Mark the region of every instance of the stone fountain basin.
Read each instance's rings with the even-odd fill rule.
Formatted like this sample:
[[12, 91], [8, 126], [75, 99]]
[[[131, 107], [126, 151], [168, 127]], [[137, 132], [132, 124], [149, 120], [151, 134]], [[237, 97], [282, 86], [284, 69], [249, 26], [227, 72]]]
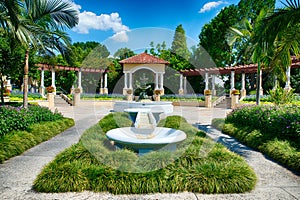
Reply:
[[167, 114], [169, 114], [173, 112], [173, 107], [172, 102], [162, 101], [157, 101], [143, 102], [125, 101], [117, 101], [114, 104], [114, 108], [112, 109], [116, 112], [122, 112], [126, 109], [147, 109], [151, 109], [151, 112], [159, 112]]
[[121, 145], [121, 147], [129, 147], [138, 150], [142, 149], [146, 149], [153, 150], [158, 149], [170, 144], [174, 144], [175, 145], [180, 142], [186, 139], [186, 134], [182, 131], [169, 128], [157, 127], [154, 129], [139, 129], [132, 127], [125, 127], [123, 128], [119, 128], [108, 131], [106, 135], [108, 139], [114, 141], [117, 145]]

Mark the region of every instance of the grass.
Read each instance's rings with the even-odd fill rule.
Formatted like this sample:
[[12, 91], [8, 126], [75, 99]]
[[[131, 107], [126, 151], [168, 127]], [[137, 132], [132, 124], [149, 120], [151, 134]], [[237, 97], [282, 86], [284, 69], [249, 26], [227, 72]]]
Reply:
[[74, 125], [74, 119], [64, 118], [62, 119], [51, 122], [42, 122], [32, 125], [25, 131], [13, 131], [9, 134], [5, 135], [0, 138], [0, 164], [12, 157], [19, 155], [34, 146], [42, 142], [47, 140]]
[[230, 123], [226, 123], [223, 128], [223, 132], [236, 138], [240, 141], [248, 146], [258, 150], [272, 158], [278, 162], [296, 171], [300, 172], [300, 149], [299, 140], [292, 140], [275, 137], [273, 133], [265, 133], [261, 131], [247, 127], [242, 127], [235, 124]]
[[[185, 142], [181, 143], [176, 152], [170, 152], [162, 150], [149, 153], [143, 156], [139, 156], [135, 153], [127, 149], [117, 150], [113, 150], [111, 143], [107, 139], [104, 133], [111, 128], [124, 126], [129, 124], [128, 117], [122, 113], [113, 113], [102, 119], [100, 122], [89, 129], [83, 134], [79, 142], [67, 149], [56, 157], [49, 165], [45, 167], [34, 182], [34, 189], [39, 192], [78, 192], [86, 190], [97, 192], [109, 192], [115, 194], [127, 194], [170, 193], [181, 192], [186, 191], [204, 193], [240, 193], [252, 190], [254, 187], [257, 179], [254, 172], [247, 164], [244, 159], [228, 150], [220, 144], [215, 143], [211, 140], [203, 137], [205, 134], [189, 124], [182, 118], [178, 116], [172, 116], [160, 121], [159, 125], [167, 127], [177, 128], [185, 131], [188, 137]], [[122, 123], [115, 122], [116, 119], [121, 120]]]

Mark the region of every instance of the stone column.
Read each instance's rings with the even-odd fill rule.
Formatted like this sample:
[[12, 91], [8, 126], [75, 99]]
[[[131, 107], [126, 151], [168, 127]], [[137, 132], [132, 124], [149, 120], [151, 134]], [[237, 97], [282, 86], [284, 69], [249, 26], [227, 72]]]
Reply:
[[187, 94], [187, 77], [185, 75], [183, 80], [184, 82], [183, 81], [184, 84], [184, 94]]
[[78, 87], [77, 89], [74, 90], [73, 99], [73, 106], [77, 106], [80, 105], [81, 97], [81, 89], [80, 91]]
[[239, 103], [239, 95], [232, 95], [231, 98], [231, 109], [232, 109], [236, 108], [238, 103]]
[[245, 97], [246, 95], [246, 90], [245, 85], [246, 81], [245, 78], [245, 74], [243, 71], [242, 76], [242, 84], [241, 93], [241, 97]]
[[133, 89], [132, 86], [132, 72], [130, 72], [129, 75], [129, 89]]
[[259, 82], [260, 86], [259, 84], [260, 90], [260, 95], [263, 95], [262, 80], [262, 70], [260, 70], [260, 84]]
[[55, 70], [53, 67], [51, 71], [52, 71], [52, 84], [51, 85], [54, 89], [54, 93], [56, 93], [55, 79]]
[[160, 85], [161, 95], [164, 95], [164, 74], [162, 73], [160, 73]]
[[41, 73], [41, 82], [39, 90], [39, 92], [44, 98], [45, 93], [44, 78], [44, 68], [42, 68]]
[[84, 92], [82, 90], [82, 74], [81, 69], [79, 69], [78, 74], [78, 88], [80, 91], [80, 93]]
[[208, 72], [205, 72], [205, 90], [208, 90], [209, 88], [209, 81]]
[[290, 85], [291, 71], [291, 67], [289, 66], [286, 71], [286, 84], [284, 89], [287, 90], [291, 90], [292, 89]]
[[108, 87], [107, 89], [108, 83], [108, 75], [106, 72], [104, 75], [104, 89], [103, 93], [106, 94], [108, 94]]
[[215, 78], [216, 76], [214, 73], [212, 76], [212, 95], [216, 96], [215, 82]]
[[159, 88], [159, 81], [158, 78], [159, 80], [159, 75], [157, 72], [155, 75], [155, 90], [158, 90]]
[[127, 95], [128, 83], [127, 85], [128, 81], [128, 73], [126, 72], [124, 72], [124, 82], [123, 95]]
[[180, 74], [180, 84], [179, 91], [179, 95], [183, 95], [184, 94], [183, 87], [183, 74]]
[[211, 108], [212, 106], [212, 95], [205, 95], [205, 107], [207, 108]]
[[233, 69], [231, 72], [231, 82], [230, 86], [231, 84], [230, 91], [230, 97], [233, 95], [231, 94], [234, 89], [235, 91], [235, 72]]

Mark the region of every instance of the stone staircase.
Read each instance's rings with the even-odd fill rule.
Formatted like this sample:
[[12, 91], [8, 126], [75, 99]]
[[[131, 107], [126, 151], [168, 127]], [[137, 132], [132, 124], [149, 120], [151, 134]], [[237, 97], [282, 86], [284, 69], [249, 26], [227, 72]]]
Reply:
[[225, 99], [219, 103], [219, 104], [214, 107], [216, 108], [220, 108], [231, 109], [231, 98], [229, 97], [225, 97], [227, 98], [223, 98]]
[[59, 95], [55, 95], [54, 99], [55, 107], [62, 107], [71, 106], [71, 104], [70, 104]]

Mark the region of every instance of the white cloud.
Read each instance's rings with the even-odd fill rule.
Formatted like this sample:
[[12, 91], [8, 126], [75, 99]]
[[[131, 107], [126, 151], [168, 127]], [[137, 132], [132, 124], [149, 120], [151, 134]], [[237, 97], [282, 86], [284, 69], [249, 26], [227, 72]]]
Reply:
[[[112, 30], [115, 34], [111, 37], [117, 41], [121, 42], [128, 41], [128, 39], [127, 32], [130, 31], [128, 27], [122, 24], [122, 22], [121, 18], [118, 13], [105, 14], [97, 15], [95, 13], [87, 11], [82, 11], [84, 12], [79, 12], [79, 21], [78, 25], [72, 30], [74, 31], [81, 34], [88, 34], [90, 30], [98, 30], [105, 31]], [[81, 7], [81, 6], [74, 3], [74, 7], [80, 11]]]
[[218, 7], [218, 6], [223, 4], [227, 4], [227, 2], [223, 1], [212, 1], [214, 2], [209, 2], [204, 5], [200, 10], [199, 13], [204, 13], [209, 11], [214, 8]]
[[109, 37], [115, 41], [120, 42], [128, 42], [129, 40], [127, 33], [129, 31], [121, 31], [119, 32], [118, 32], [111, 37]]

